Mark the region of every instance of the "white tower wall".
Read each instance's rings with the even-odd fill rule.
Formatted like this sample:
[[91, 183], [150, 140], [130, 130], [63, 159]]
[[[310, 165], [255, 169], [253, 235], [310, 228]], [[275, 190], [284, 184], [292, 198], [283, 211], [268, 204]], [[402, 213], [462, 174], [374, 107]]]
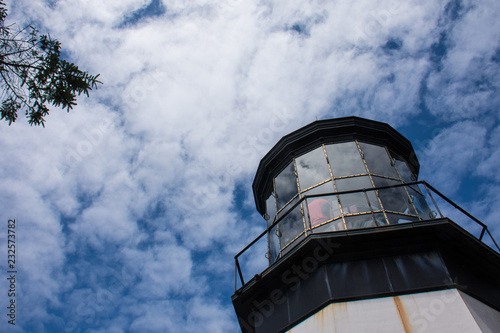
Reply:
[[454, 333], [458, 332], [479, 333], [487, 332], [492, 333], [500, 332], [500, 313], [472, 297], [456, 289], [445, 290], [407, 295], [337, 303], [330, 304], [288, 331], [288, 333], [351, 333], [355, 332], [388, 333], [410, 332], [415, 333]]

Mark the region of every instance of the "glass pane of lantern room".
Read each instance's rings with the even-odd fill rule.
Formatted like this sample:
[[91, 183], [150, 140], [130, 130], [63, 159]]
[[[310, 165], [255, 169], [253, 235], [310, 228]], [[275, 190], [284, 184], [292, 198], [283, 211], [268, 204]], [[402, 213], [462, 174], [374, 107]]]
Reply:
[[328, 221], [336, 220], [340, 223], [335, 223], [330, 229], [330, 231], [343, 229], [342, 219], [339, 219], [341, 216], [339, 203], [338, 196], [334, 195], [330, 195], [328, 196], [323, 196], [319, 197], [307, 198], [304, 202], [304, 207], [306, 210], [305, 215], [307, 222], [306, 224], [309, 229], [309, 227], [314, 228]]
[[368, 173], [367, 172], [360, 155], [359, 150], [355, 142], [346, 142], [342, 143], [327, 145], [325, 146], [332, 171], [334, 177], [339, 177], [351, 175], [362, 174]]
[[269, 247], [269, 258], [271, 263], [275, 261], [279, 253], [280, 247], [279, 232], [278, 227], [277, 225], [272, 228], [271, 229], [268, 235]]
[[373, 145], [360, 142], [359, 144], [365, 160], [367, 164], [369, 170], [371, 174], [381, 175], [390, 177], [397, 178], [397, 174], [391, 162], [391, 159], [384, 147], [380, 146]]
[[[411, 204], [411, 200], [408, 195], [404, 187], [399, 186], [399, 187], [380, 189], [378, 192], [379, 197], [385, 210], [402, 213], [416, 215], [415, 210]], [[373, 177], [373, 180], [376, 187], [388, 186], [401, 184], [401, 182], [394, 180], [378, 177]]]
[[294, 165], [293, 160], [275, 179], [276, 194], [277, 208], [279, 210], [298, 193], [298, 189], [294, 169]]
[[304, 233], [304, 225], [302, 212], [301, 205], [299, 205], [292, 210], [278, 223], [278, 227], [280, 240], [280, 247], [282, 248], [288, 245], [292, 241], [300, 234]]
[[413, 179], [416, 179], [412, 174], [407, 165], [406, 162], [403, 161], [396, 158], [395, 160], [395, 164], [398, 171], [401, 176], [402, 180], [405, 182], [411, 182], [415, 180]]
[[[339, 196], [344, 214], [354, 214], [366, 212], [371, 212], [369, 203], [368, 205], [367, 196], [374, 211], [375, 210], [381, 209], [374, 191], [366, 191], [366, 197], [363, 191], [353, 193], [343, 194]], [[336, 180], [337, 188], [339, 192], [352, 190], [373, 188], [370, 179], [366, 176], [362, 176], [360, 177], [354, 177]]]
[[412, 200], [413, 204], [416, 208], [419, 216], [424, 220], [431, 218], [435, 218], [430, 208], [429, 207], [427, 202], [418, 185], [413, 185], [415, 186], [408, 186], [406, 187], [409, 193]]
[[323, 148], [322, 146], [316, 149], [297, 158], [296, 157], [297, 172], [301, 191], [311, 187], [331, 178]]
[[276, 202], [274, 196], [271, 194], [266, 201], [266, 211], [268, 219], [265, 221], [267, 221], [267, 225], [268, 227], [273, 223], [276, 213]]
[[354, 229], [367, 228], [376, 227], [377, 223], [375, 222], [374, 217], [371, 213], [367, 213], [363, 214], [350, 216], [345, 217], [346, 225], [347, 229]]
[[316, 194], [330, 193], [335, 191], [334, 186], [333, 188], [333, 183], [331, 180], [327, 182], [303, 192], [303, 195], [307, 195], [308, 196]]

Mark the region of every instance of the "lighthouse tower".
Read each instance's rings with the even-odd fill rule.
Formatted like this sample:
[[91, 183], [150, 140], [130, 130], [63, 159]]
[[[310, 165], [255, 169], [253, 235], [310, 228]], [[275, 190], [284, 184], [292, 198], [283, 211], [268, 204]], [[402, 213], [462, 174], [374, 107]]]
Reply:
[[[256, 205], [266, 222], [266, 230], [235, 256], [236, 286], [232, 300], [242, 331], [255, 333], [291, 332], [295, 333], [326, 332], [437, 332], [500, 332], [500, 258], [498, 247], [486, 226], [448, 199], [426, 182], [418, 180], [419, 164], [410, 142], [387, 124], [356, 117], [345, 117], [314, 122], [283, 137], [260, 162], [253, 184]], [[258, 266], [259, 261], [265, 260], [265, 267]]]

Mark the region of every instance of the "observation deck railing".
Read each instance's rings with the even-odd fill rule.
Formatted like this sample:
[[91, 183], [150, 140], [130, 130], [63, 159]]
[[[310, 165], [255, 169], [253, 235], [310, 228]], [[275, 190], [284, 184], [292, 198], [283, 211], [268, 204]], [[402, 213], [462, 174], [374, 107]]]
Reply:
[[[338, 232], [348, 230], [370, 228], [382, 228], [387, 225], [424, 222], [434, 219], [447, 217], [477, 239], [500, 253], [500, 248], [486, 225], [449, 199], [423, 180], [415, 182], [346, 191], [306, 195], [292, 205], [287, 211], [276, 218], [266, 229], [235, 256], [235, 290], [238, 290], [238, 277], [242, 286], [254, 276], [260, 273], [270, 266], [278, 263], [284, 255], [301, 241], [311, 234], [329, 232]], [[349, 195], [363, 192], [368, 208], [361, 212], [351, 212], [345, 209], [328, 220], [317, 225], [312, 224], [307, 207], [308, 201], [319, 198], [328, 198], [337, 197], [340, 203]], [[384, 193], [392, 195], [406, 193], [408, 197], [400, 196], [396, 200], [408, 200], [408, 207], [405, 211], [388, 209], [394, 199], [389, 197], [388, 204], [384, 205], [383, 197], [388, 198]], [[285, 223], [290, 224], [291, 220], [296, 222], [293, 229], [296, 231], [290, 235], [286, 241], [282, 242], [283, 234], [280, 230], [291, 230], [290, 226], [285, 227]], [[369, 224], [345, 222], [352, 218], [363, 219]], [[377, 200], [381, 205], [373, 205], [373, 195], [369, 198], [369, 192], [377, 193]], [[298, 219], [293, 218], [293, 212], [301, 211]], [[489, 237], [485, 238], [486, 233]]]

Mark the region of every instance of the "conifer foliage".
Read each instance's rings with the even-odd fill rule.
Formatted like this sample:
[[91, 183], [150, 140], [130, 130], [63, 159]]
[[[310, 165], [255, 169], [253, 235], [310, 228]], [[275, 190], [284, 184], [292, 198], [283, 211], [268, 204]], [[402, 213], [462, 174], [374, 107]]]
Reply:
[[69, 112], [76, 103], [76, 98], [83, 93], [88, 96], [91, 90], [101, 83], [98, 79], [99, 75], [92, 75], [79, 69], [76, 65], [65, 60], [61, 59], [61, 44], [56, 40], [51, 39], [49, 35], [39, 35], [37, 29], [31, 26], [23, 28], [16, 28], [12, 25], [6, 25], [7, 10], [4, 2], [0, 1], [0, 117], [11, 124], [16, 121], [19, 112], [24, 112], [29, 125], [41, 125], [45, 128], [45, 118], [49, 113], [49, 106], [61, 107]]

